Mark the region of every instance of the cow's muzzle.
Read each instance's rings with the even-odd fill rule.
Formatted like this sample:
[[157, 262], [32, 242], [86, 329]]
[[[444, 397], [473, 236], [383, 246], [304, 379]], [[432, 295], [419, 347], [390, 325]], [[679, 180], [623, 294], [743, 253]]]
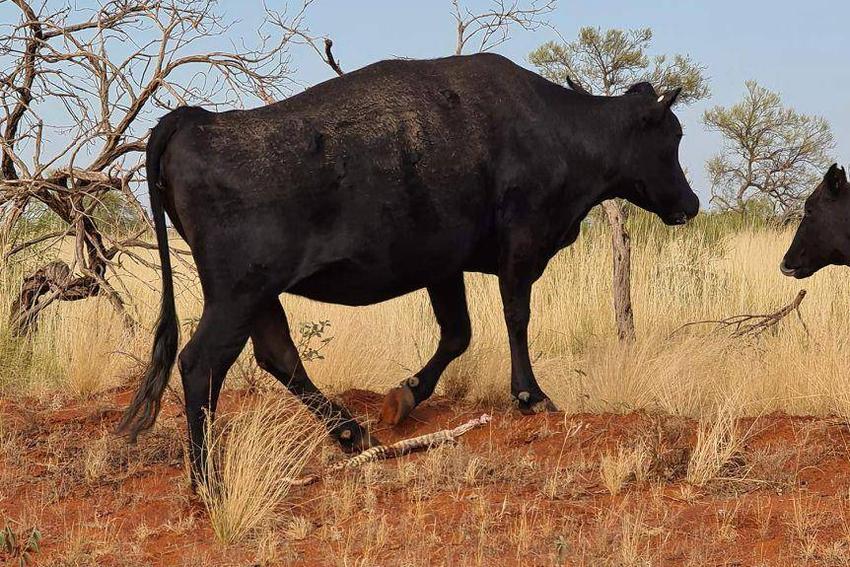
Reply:
[[780, 264], [780, 270], [783, 275], [788, 277], [792, 277], [798, 279], [803, 279], [811, 275], [812, 272], [801, 267], [797, 267], [789, 265], [784, 259]]
[[788, 277], [794, 277], [798, 269], [790, 267], [786, 264], [784, 260], [780, 264], [780, 270], [782, 274]]
[[663, 219], [665, 223], [670, 226], [677, 226], [686, 224], [692, 217], [687, 214], [685, 211], [680, 212], [669, 215]]

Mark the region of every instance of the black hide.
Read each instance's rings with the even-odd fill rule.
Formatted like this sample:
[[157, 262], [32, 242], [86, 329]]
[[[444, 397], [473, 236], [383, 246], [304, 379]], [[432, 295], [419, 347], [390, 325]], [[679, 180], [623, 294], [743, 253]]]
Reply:
[[[424, 61], [395, 60], [380, 62], [316, 86], [279, 103], [251, 110], [211, 113], [199, 108], [181, 108], [164, 117], [152, 133], [147, 157], [151, 189], [192, 251], [203, 288], [205, 304], [202, 320], [180, 358], [195, 465], [201, 464], [204, 408], [215, 405], [225, 373], [251, 336], [258, 361], [329, 423], [332, 432], [346, 449], [356, 450], [373, 442], [346, 412], [316, 391], [299, 361], [278, 296], [283, 292], [346, 305], [367, 305], [427, 287], [441, 331], [440, 347], [425, 367], [388, 396], [383, 416], [394, 424], [431, 394], [443, 369], [466, 349], [470, 335], [462, 273], [481, 272], [498, 275], [512, 357], [511, 392], [523, 412], [553, 408], [533, 377], [526, 336], [531, 288], [554, 253], [576, 240], [582, 220], [593, 206], [608, 198], [621, 197], [659, 215], [667, 224], [681, 224], [696, 214], [700, 205], [677, 161], [681, 127], [670, 109], [679, 91], [658, 97], [649, 85], [638, 85], [624, 97], [597, 97], [565, 89], [497, 55], [483, 54]], [[132, 433], [151, 424], [173, 359], [173, 302], [165, 298], [152, 367], [123, 424]], [[154, 217], [161, 229], [165, 222], [154, 208]]]

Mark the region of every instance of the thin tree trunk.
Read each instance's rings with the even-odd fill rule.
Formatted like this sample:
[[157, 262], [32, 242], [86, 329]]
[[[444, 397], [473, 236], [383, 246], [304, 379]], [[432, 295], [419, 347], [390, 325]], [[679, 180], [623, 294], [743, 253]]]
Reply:
[[613, 280], [612, 291], [618, 337], [621, 342], [633, 342], [636, 338], [631, 295], [631, 285], [630, 281], [631, 267], [631, 252], [630, 237], [625, 226], [627, 211], [622, 203], [618, 201], [610, 200], [602, 203], [611, 230], [613, 263]]
[[23, 205], [17, 201], [13, 201], [6, 213], [5, 217], [0, 225], [0, 251], [5, 256], [8, 250], [12, 249], [12, 243], [11, 238], [14, 227], [18, 220], [23, 214]]

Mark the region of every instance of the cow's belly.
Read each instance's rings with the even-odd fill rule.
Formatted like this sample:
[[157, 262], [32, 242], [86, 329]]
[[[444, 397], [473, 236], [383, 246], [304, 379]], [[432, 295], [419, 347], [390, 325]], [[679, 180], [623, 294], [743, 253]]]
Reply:
[[300, 272], [284, 291], [319, 301], [349, 305], [367, 305], [391, 299], [428, 286], [464, 271], [475, 247], [470, 229], [458, 229], [425, 239], [414, 234], [378, 242], [365, 236], [350, 240], [347, 246], [316, 251], [303, 261]]
[[286, 292], [322, 302], [353, 306], [371, 305], [395, 298], [428, 286], [426, 281], [389, 281], [385, 278], [377, 278], [339, 262], [302, 280], [286, 290]]

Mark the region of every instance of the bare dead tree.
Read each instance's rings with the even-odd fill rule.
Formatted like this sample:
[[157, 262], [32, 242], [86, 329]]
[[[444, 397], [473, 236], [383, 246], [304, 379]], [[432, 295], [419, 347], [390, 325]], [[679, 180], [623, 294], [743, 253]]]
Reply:
[[524, 30], [533, 31], [543, 27], [550, 27], [544, 17], [555, 9], [558, 0], [492, 0], [489, 9], [479, 12], [474, 12], [463, 4], [462, 0], [452, 0], [452, 14], [456, 22], [456, 42], [455, 55], [461, 55], [471, 43], [476, 43], [478, 52], [490, 51], [510, 39], [510, 29], [518, 27]]
[[[126, 289], [116, 268], [119, 256], [146, 263], [133, 249], [155, 247], [141, 238], [151, 224], [135, 192], [141, 190], [143, 153], [153, 116], [178, 105], [199, 104], [214, 108], [240, 106], [259, 100], [268, 103], [282, 98], [290, 87], [287, 47], [302, 25], [308, 0], [292, 15], [268, 10], [252, 44], [231, 42], [230, 49], [220, 49], [220, 43], [231, 34], [233, 24], [216, 11], [215, 0], [103, 0], [95, 9], [82, 9], [71, 3], [14, 1], [14, 6], [0, 6], [5, 12], [17, 11], [17, 22], [0, 25], [0, 214], [0, 248], [6, 261], [36, 246], [53, 246], [54, 260], [23, 279], [21, 296], [13, 307], [13, 325], [26, 332], [42, 309], [55, 300], [75, 300], [98, 295], [105, 295], [130, 329], [136, 325], [118, 289]], [[112, 229], [103, 213], [106, 202], [116, 198], [141, 221], [141, 230], [129, 235]], [[64, 229], [36, 235], [26, 229], [27, 219], [50, 212]], [[59, 257], [58, 242], [73, 235], [76, 244], [70, 265]]]
[[[304, 26], [303, 18], [300, 18], [290, 21], [283, 19], [276, 19], [275, 24], [291, 36], [290, 42], [308, 46], [340, 77], [344, 74], [340, 64], [335, 58], [332, 52], [333, 42], [330, 38], [321, 36], [315, 36], [310, 33], [309, 29]], [[314, 0], [305, 0], [305, 9], [310, 3]], [[323, 40], [323, 49], [319, 47], [319, 39]]]

